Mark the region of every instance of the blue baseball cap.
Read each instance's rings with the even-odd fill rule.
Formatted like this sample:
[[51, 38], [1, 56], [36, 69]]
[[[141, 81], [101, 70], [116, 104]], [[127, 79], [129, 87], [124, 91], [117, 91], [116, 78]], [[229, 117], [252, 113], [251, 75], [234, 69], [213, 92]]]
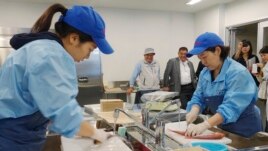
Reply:
[[70, 9], [68, 9], [65, 15], [60, 17], [59, 21], [62, 21], [76, 29], [92, 37], [97, 46], [100, 50], [102, 52], [105, 54], [109, 54], [113, 53], [113, 50], [105, 38], [105, 24], [102, 18], [92, 7], [82, 6], [74, 6]]
[[205, 32], [207, 33], [204, 33], [197, 37], [196, 42], [195, 40], [194, 48], [190, 51], [187, 53], [187, 57], [191, 57], [191, 56], [200, 54], [201, 53], [207, 49], [211, 47], [222, 46], [224, 46], [224, 44], [220, 37], [214, 33], [209, 32]]

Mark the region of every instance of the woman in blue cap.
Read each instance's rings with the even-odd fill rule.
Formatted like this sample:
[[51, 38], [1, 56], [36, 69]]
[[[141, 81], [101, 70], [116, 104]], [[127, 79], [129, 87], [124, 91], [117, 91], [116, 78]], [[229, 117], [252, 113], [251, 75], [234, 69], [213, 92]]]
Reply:
[[[70, 10], [59, 4], [54, 4], [48, 8], [32, 27], [31, 33], [15, 35], [10, 41], [11, 46], [15, 49], [7, 58], [1, 69], [0, 74], [0, 149], [2, 151], [25, 151], [40, 151], [45, 140], [45, 134], [47, 127], [51, 130], [67, 137], [72, 137], [76, 135], [92, 138], [101, 141], [105, 141], [109, 135], [105, 132], [94, 128], [87, 122], [83, 121], [82, 111], [76, 100], [78, 89], [75, 65], [75, 61], [79, 62], [89, 57], [91, 52], [97, 47], [105, 54], [111, 54], [113, 50], [105, 39], [105, 24], [101, 17], [93, 8], [84, 6], [73, 6]], [[61, 13], [60, 19], [55, 24], [55, 33], [48, 32], [53, 16], [57, 12]]]
[[[187, 105], [187, 111], [186, 120], [189, 125], [186, 132], [186, 136], [194, 136], [202, 133], [209, 128], [216, 126], [222, 129], [239, 135], [245, 137], [250, 137], [257, 132], [262, 130], [260, 113], [259, 109], [254, 105], [257, 100], [257, 93], [258, 89], [250, 73], [244, 66], [227, 56], [229, 51], [228, 47], [224, 47], [224, 44], [220, 37], [213, 33], [205, 32], [207, 33], [202, 34], [196, 39], [194, 47], [188, 54], [188, 56], [197, 55], [205, 67], [201, 72], [199, 78], [199, 82], [191, 100]], [[199, 113], [203, 111], [205, 107], [208, 107], [214, 115], [200, 124], [192, 124], [196, 119]]]

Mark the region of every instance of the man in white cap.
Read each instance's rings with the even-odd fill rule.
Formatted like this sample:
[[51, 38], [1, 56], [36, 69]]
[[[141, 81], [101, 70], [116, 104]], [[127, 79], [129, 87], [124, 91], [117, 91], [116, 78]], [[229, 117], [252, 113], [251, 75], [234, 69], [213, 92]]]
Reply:
[[136, 94], [135, 100], [135, 104], [140, 103], [140, 98], [143, 94], [155, 91], [160, 89], [160, 66], [158, 62], [154, 60], [154, 57], [155, 53], [153, 48], [146, 48], [144, 52], [144, 60], [138, 62], [134, 70], [130, 80], [130, 86], [127, 91], [127, 94], [130, 95], [134, 90], [134, 83], [136, 82], [138, 86], [138, 90]]

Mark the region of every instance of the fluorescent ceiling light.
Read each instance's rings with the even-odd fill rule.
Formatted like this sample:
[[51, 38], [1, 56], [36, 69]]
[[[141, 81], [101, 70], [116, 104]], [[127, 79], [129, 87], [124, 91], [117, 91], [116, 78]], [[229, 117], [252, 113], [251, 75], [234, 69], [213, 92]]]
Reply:
[[185, 4], [187, 5], [193, 5], [202, 1], [203, 0], [191, 0], [187, 3]]

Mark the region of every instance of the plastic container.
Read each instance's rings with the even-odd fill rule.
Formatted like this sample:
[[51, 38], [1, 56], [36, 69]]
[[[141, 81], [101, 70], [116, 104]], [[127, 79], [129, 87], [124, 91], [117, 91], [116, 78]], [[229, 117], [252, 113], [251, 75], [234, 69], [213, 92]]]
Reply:
[[190, 144], [194, 147], [198, 147], [198, 146], [205, 149], [209, 151], [228, 151], [228, 149], [226, 145], [221, 143], [209, 142], [193, 142]]
[[118, 130], [118, 135], [125, 138], [126, 136], [126, 127], [119, 127]]

